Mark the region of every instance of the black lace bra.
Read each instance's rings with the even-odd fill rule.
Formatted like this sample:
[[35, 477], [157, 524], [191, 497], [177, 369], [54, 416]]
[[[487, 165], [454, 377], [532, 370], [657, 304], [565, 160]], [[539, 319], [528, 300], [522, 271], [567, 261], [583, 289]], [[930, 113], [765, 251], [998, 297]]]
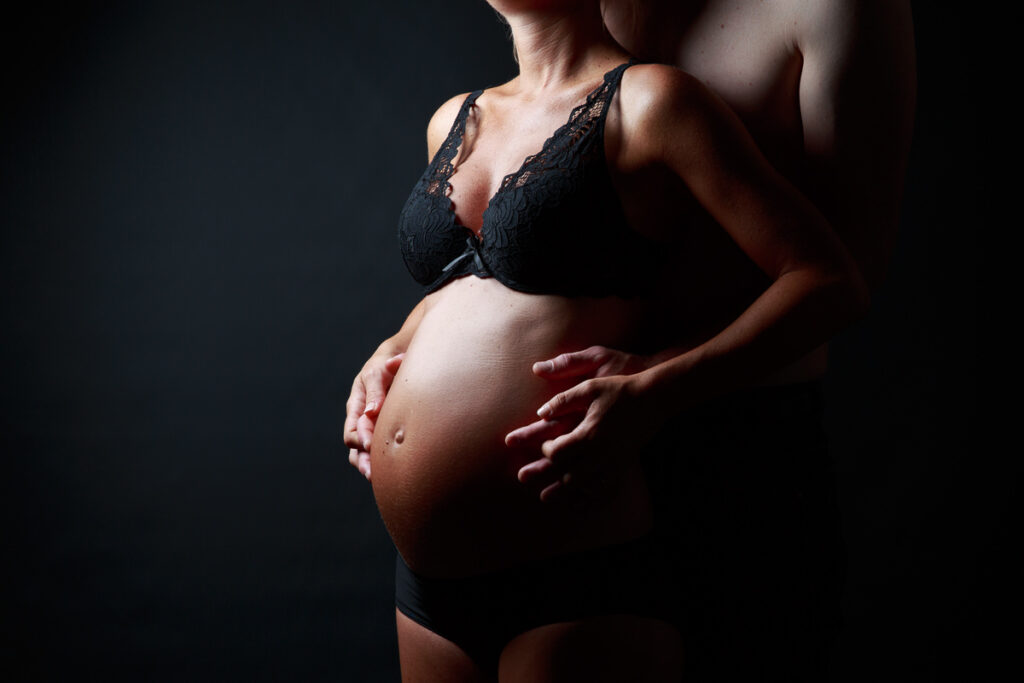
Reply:
[[470, 275], [492, 277], [512, 289], [528, 293], [574, 296], [635, 296], [651, 289], [659, 245], [629, 228], [611, 180], [604, 156], [604, 125], [609, 105], [625, 69], [634, 63], [632, 59], [605, 74], [603, 82], [572, 110], [568, 120], [545, 141], [540, 152], [526, 158], [519, 169], [505, 177], [484, 211], [480, 235], [458, 223], [448, 195], [454, 160], [462, 140], [468, 113], [482, 90], [471, 92], [463, 102], [447, 138], [415, 186], [400, 215], [398, 234], [404, 262], [414, 279], [430, 293], [455, 278]]

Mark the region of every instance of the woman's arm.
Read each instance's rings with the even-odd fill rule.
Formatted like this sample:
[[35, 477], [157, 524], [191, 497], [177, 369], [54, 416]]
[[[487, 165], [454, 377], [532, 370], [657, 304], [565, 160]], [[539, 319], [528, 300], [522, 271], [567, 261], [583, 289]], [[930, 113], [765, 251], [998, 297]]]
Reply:
[[[773, 284], [740, 316], [716, 336], [682, 354], [659, 354], [658, 361], [631, 375], [597, 376], [553, 397], [538, 412], [543, 420], [510, 433], [507, 442], [547, 439], [540, 446], [545, 459], [525, 466], [519, 474], [523, 481], [569, 473], [584, 454], [621, 452], [624, 447], [635, 447], [673, 413], [743, 385], [804, 355], [867, 310], [868, 290], [854, 262], [819, 212], [769, 165], [730, 109], [695, 79], [672, 67], [644, 64], [628, 71], [622, 82], [621, 111], [622, 143], [617, 162], [632, 168], [659, 166], [680, 176], [695, 197], [750, 258], [773, 280]], [[577, 427], [563, 434], [566, 415], [579, 414]], [[542, 497], [549, 496], [559, 485], [557, 481], [543, 490]]]
[[623, 105], [624, 153], [638, 157], [637, 161], [666, 166], [682, 178], [700, 203], [774, 283], [748, 309], [720, 333], [694, 349], [644, 370], [637, 378], [643, 394], [652, 398], [650, 407], [662, 406], [666, 415], [746, 384], [800, 357], [827, 340], [867, 310], [869, 294], [856, 263], [820, 212], [765, 160], [731, 109], [697, 80], [671, 67], [652, 66], [639, 73], [638, 91], [647, 94]]
[[344, 425], [344, 444], [350, 448], [349, 460], [368, 480], [371, 476], [370, 457], [369, 453], [375, 421], [396, 372], [426, 310], [426, 298], [414, 307], [397, 333], [380, 344], [355, 377], [346, 406], [346, 417]]
[[[355, 378], [346, 407], [346, 418], [343, 431], [345, 445], [350, 448], [349, 461], [369, 480], [371, 473], [369, 449], [371, 444], [375, 421], [405, 352], [424, 314], [426, 303], [424, 298], [412, 311], [397, 334], [385, 340], [367, 361]], [[427, 128], [427, 143], [428, 161], [432, 159], [444, 141], [466, 95], [460, 94], [447, 100], [432, 115]]]

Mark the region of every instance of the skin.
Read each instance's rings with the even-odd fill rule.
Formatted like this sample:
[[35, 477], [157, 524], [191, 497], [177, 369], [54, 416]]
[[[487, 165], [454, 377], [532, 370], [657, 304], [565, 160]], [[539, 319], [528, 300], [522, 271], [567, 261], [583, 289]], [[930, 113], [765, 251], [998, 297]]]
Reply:
[[[602, 4], [606, 26], [619, 43], [642, 60], [676, 65], [700, 79], [735, 111], [772, 164], [814, 202], [849, 249], [872, 292], [883, 282], [896, 232], [913, 121], [916, 76], [910, 6], [908, 0], [670, 0], [606, 0]], [[690, 329], [706, 329], [702, 341], [721, 328], [721, 319], [744, 309], [764, 288], [763, 276], [709, 220], [695, 241], [700, 247], [682, 253], [695, 255], [681, 266], [675, 320], [686, 320]], [[421, 309], [419, 305], [399, 334], [382, 343], [355, 378], [347, 408], [344, 431], [352, 465], [370, 478], [369, 446], [374, 422]], [[534, 373], [549, 379], [600, 377], [615, 368], [642, 369], [658, 362], [658, 358], [640, 358], [629, 353], [614, 361], [615, 349], [588, 349], [537, 362]], [[820, 377], [827, 363], [824, 345], [762, 381], [775, 383]], [[444, 121], [455, 113], [458, 97], [440, 109], [428, 133], [431, 155], [447, 132]], [[679, 329], [674, 333], [682, 348], [694, 343]], [[701, 291], [701, 304], [686, 294]]]
[[[612, 36], [629, 51], [645, 61], [674, 64], [700, 79], [735, 111], [771, 163], [821, 210], [853, 257], [872, 293], [884, 280], [896, 234], [912, 132], [916, 93], [916, 71], [910, 3], [905, 0], [656, 0], [604, 0], [604, 20]], [[717, 331], [718, 317], [744, 308], [765, 289], [761, 273], [731, 243], [720, 239], [714, 221], [707, 221], [695, 242], [700, 246], [682, 254], [674, 318], [692, 328], [695, 321], [705, 321], [708, 335]], [[639, 359], [612, 349], [593, 348], [536, 363], [533, 371], [540, 377], [589, 379], [629, 362], [634, 371], [657, 364], [658, 358]], [[759, 380], [770, 385], [822, 377], [828, 364], [826, 344]], [[540, 460], [520, 473], [523, 482], [555, 469]], [[557, 479], [544, 491], [547, 497], [567, 492]], [[537, 423], [527, 431], [510, 434], [510, 439], [543, 432]], [[687, 330], [679, 328], [670, 335], [686, 345]], [[694, 302], [688, 292], [701, 292], [701, 302]], [[556, 445], [546, 445], [546, 453], [558, 451]]]
[[[511, 445], [535, 444], [542, 455], [519, 470], [520, 480], [538, 487], [542, 498], [551, 498], [574, 483], [585, 491], [587, 474], [614, 471], [606, 462], [635, 447], [670, 413], [731, 389], [800, 358], [866, 309], [868, 290], [859, 268], [819, 213], [772, 169], [726, 105], [690, 75], [660, 65], [641, 65], [627, 71], [620, 86], [619, 106], [610, 114], [606, 138], [609, 166], [631, 223], [652, 236], [672, 241], [673, 235], [659, 234], [657, 223], [629, 210], [650, 204], [641, 187], [684, 186], [698, 205], [771, 283], [730, 323], [659, 353], [626, 353], [601, 346], [559, 355], [534, 367], [537, 376], [554, 379], [588, 377], [547, 401], [538, 412], [542, 419], [510, 432], [505, 441]], [[532, 124], [545, 120], [545, 111], [563, 112], [598, 75], [626, 58], [619, 47], [604, 37], [593, 3], [493, 2], [513, 28], [522, 72], [519, 78], [495, 90], [489, 118], [493, 131], [516, 130], [511, 111]], [[349, 458], [369, 478], [374, 423], [409, 344], [432, 304], [428, 296], [411, 314], [397, 335], [382, 343], [355, 380], [347, 409], [345, 440], [352, 450]], [[496, 145], [488, 149], [481, 134], [479, 147], [459, 169], [452, 196], [461, 223], [474, 229], [498, 182], [536, 144]], [[418, 625], [398, 617], [403, 676], [416, 681], [438, 663], [434, 659], [445, 647]], [[463, 94], [441, 106], [427, 129], [430, 156], [443, 141]], [[513, 649], [504, 680], [536, 680], [546, 669], [529, 671], [529, 662], [515, 660]], [[644, 642], [661, 642], [671, 628], [661, 623], [631, 626], [643, 631]], [[604, 628], [579, 639], [592, 652]], [[454, 655], [450, 667], [464, 667], [467, 662]], [[459, 680], [490, 680], [484, 672]], [[593, 630], [592, 625], [577, 624], [581, 635]]]

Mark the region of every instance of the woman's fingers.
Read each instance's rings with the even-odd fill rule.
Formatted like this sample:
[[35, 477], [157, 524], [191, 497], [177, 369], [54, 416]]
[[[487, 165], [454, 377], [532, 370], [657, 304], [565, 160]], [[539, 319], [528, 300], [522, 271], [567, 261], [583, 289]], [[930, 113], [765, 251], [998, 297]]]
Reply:
[[[542, 502], [549, 503], [559, 498], [560, 496], [560, 492], [564, 492], [565, 488], [562, 479], [559, 479], [542, 489], [540, 493], [540, 499]], [[572, 476], [566, 473], [565, 477], [570, 477]]]
[[576, 482], [575, 473], [565, 471], [545, 457], [524, 466], [519, 470], [518, 477], [521, 483], [537, 490], [541, 501], [548, 502], [561, 498], [567, 489], [567, 484]]
[[370, 453], [361, 450], [358, 454], [358, 459], [357, 468], [364, 476], [369, 481], [371, 478]]
[[548, 503], [573, 499], [580, 503], [600, 497], [605, 490], [599, 473], [588, 469], [580, 469], [563, 473], [548, 485], [544, 486], [540, 493], [541, 502]]
[[357, 423], [365, 408], [365, 390], [361, 378], [357, 376], [353, 384], [349, 399], [346, 404], [346, 417], [343, 430], [343, 438], [345, 445], [352, 449], [358, 449], [363, 445], [357, 430]]
[[541, 452], [547, 458], [564, 466], [573, 461], [573, 457], [590, 438], [592, 427], [591, 421], [585, 418], [573, 430], [544, 442], [541, 446]]
[[548, 379], [559, 379], [579, 376], [591, 373], [598, 369], [607, 360], [609, 350], [601, 346], [592, 346], [581, 351], [561, 354], [555, 358], [534, 363], [532, 372]]
[[370, 462], [370, 453], [360, 450], [354, 449], [350, 449], [349, 460], [350, 464], [358, 469], [368, 481], [371, 477]]
[[404, 358], [405, 353], [403, 352], [389, 358], [385, 362], [385, 368], [393, 377], [396, 373]]
[[360, 415], [357, 421], [358, 446], [358, 450], [369, 452], [371, 447], [374, 428], [374, 420], [367, 413]]
[[364, 413], [375, 418], [379, 413], [387, 392], [390, 388], [396, 373], [404, 357], [404, 353], [400, 353], [387, 359], [382, 363], [373, 367], [365, 369], [362, 374], [366, 395]]
[[597, 463], [592, 463], [584, 460], [574, 463], [569, 470], [545, 457], [521, 467], [518, 474], [519, 481], [539, 491], [539, 496], [542, 502], [548, 503], [569, 497], [580, 500], [602, 494], [607, 488], [607, 472]]
[[403, 353], [388, 358], [381, 364], [378, 360], [373, 367], [366, 367], [356, 379], [348, 404], [345, 428], [346, 444], [361, 451], [370, 451], [375, 421], [380, 412], [387, 392], [404, 357]]
[[539, 445], [543, 441], [552, 439], [568, 431], [571, 422], [565, 418], [555, 418], [550, 420], [546, 419], [538, 420], [528, 425], [516, 429], [506, 435], [505, 442], [507, 446], [517, 446], [526, 445], [532, 442]]
[[590, 404], [594, 396], [594, 386], [591, 380], [586, 380], [554, 396], [538, 409], [537, 414], [541, 417], [549, 420], [553, 418], [576, 412], [584, 412]]
[[554, 467], [554, 463], [550, 460], [546, 458], [541, 458], [520, 468], [517, 475], [520, 482], [526, 484], [541, 480], [552, 471]]
[[386, 364], [365, 370], [363, 376], [366, 394], [365, 405], [363, 412], [364, 415], [376, 416], [379, 412], [394, 375], [386, 369]]
[[376, 418], [379, 414], [385, 397], [404, 358], [404, 353], [399, 353], [383, 361], [372, 357], [355, 379], [346, 406], [346, 416], [343, 431], [344, 444], [350, 448], [349, 463], [358, 468], [366, 478], [370, 479], [370, 451]]

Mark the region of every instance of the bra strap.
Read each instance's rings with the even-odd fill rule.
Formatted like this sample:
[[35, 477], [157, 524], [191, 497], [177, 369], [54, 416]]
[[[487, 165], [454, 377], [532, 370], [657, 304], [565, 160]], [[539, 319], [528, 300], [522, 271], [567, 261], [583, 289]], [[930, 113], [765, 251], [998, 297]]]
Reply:
[[611, 71], [606, 75], [605, 84], [604, 103], [598, 119], [599, 128], [603, 131], [605, 121], [614, 95], [618, 88], [625, 70], [634, 65], [640, 63], [633, 56], [628, 61], [620, 65]]

